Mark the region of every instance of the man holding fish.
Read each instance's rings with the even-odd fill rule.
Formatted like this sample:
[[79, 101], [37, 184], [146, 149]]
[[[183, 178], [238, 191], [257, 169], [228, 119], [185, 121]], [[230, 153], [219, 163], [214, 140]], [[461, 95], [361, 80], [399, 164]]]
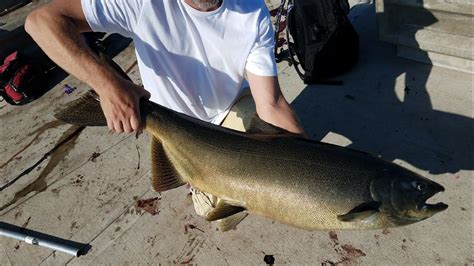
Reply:
[[[219, 124], [241, 92], [240, 88], [245, 76], [250, 86], [259, 117], [268, 122], [294, 133], [303, 132], [291, 108], [282, 96], [278, 83], [276, 65], [273, 55], [273, 32], [268, 11], [263, 0], [255, 1], [193, 0], [159, 1], [93, 0], [56, 0], [34, 11], [28, 16], [25, 26], [27, 31], [49, 56], [64, 69], [89, 85], [99, 94], [109, 128], [116, 132], [132, 132], [139, 129], [138, 103], [140, 98], [149, 98], [154, 102], [205, 121]], [[90, 30], [121, 34], [134, 40], [139, 67], [144, 88], [123, 79], [107, 66], [89, 49], [79, 34]]]
[[[28, 16], [25, 26], [27, 31], [53, 61], [67, 71], [92, 87], [97, 93], [110, 130], [129, 133], [140, 130], [139, 100], [145, 97], [161, 105], [211, 123], [220, 124], [241, 93], [244, 79], [248, 81], [258, 115], [263, 120], [293, 133], [302, 134], [303, 130], [290, 106], [281, 93], [277, 77], [277, 70], [273, 52], [273, 31], [268, 10], [263, 0], [254, 1], [240, 0], [169, 0], [161, 1], [139, 0], [134, 1], [120, 0], [56, 0], [34, 11]], [[121, 77], [89, 49], [79, 33], [88, 31], [95, 31], [121, 34], [134, 40], [143, 88]], [[194, 202], [202, 202], [196, 194], [204, 196], [194, 190]]]
[[[231, 230], [249, 212], [289, 225], [309, 230], [354, 229], [374, 229], [402, 226], [422, 221], [448, 208], [443, 202], [427, 203], [427, 199], [444, 190], [443, 186], [401, 166], [363, 152], [299, 137], [289, 133], [303, 133], [293, 112], [281, 94], [276, 77], [276, 69], [272, 51], [272, 31], [264, 1], [237, 0], [209, 1], [200, 0], [137, 1], [115, 0], [77, 0], [72, 1], [55, 1], [33, 13], [27, 20], [26, 28], [53, 59], [68, 71], [87, 82], [97, 93], [88, 92], [56, 114], [56, 118], [67, 123], [84, 126], [106, 126], [118, 132], [129, 132], [139, 129], [139, 120], [151, 138], [151, 186], [156, 191], [165, 191], [189, 184], [207, 194], [194, 190], [193, 200], [197, 212], [209, 221], [221, 220], [219, 227], [222, 231]], [[145, 90], [128, 81], [91, 53], [80, 38], [79, 32], [91, 29], [119, 33], [134, 38], [139, 67]], [[245, 133], [216, 126], [223, 118], [239, 95], [244, 73], [249, 83], [259, 116], [276, 127], [256, 118]], [[140, 115], [137, 107], [139, 99], [148, 97], [140, 102]]]

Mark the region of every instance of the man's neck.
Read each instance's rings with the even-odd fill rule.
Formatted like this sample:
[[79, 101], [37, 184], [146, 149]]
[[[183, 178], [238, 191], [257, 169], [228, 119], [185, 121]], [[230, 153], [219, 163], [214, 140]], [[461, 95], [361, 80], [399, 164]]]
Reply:
[[197, 10], [206, 12], [207, 11], [212, 11], [218, 9], [222, 3], [223, 0], [184, 0], [184, 2], [193, 8]]

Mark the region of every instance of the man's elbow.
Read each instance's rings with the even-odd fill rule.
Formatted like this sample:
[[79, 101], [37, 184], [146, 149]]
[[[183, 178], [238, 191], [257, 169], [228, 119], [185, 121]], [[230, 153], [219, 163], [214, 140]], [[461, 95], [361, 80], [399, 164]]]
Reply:
[[38, 8], [29, 13], [24, 24], [25, 30], [29, 35], [33, 37], [35, 34], [39, 34], [42, 25], [47, 21], [47, 19], [48, 15], [49, 17], [48, 10], [44, 8]]

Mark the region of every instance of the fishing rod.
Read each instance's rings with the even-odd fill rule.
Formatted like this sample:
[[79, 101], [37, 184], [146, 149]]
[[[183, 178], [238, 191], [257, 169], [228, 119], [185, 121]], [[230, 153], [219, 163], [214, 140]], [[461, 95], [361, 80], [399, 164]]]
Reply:
[[38, 232], [30, 230], [20, 227], [2, 222], [0, 222], [0, 236], [2, 236], [14, 239], [25, 242], [29, 244], [44, 247], [58, 251], [77, 257], [81, 255], [85, 254], [85, 249], [90, 246], [86, 244], [79, 243], [64, 239]]

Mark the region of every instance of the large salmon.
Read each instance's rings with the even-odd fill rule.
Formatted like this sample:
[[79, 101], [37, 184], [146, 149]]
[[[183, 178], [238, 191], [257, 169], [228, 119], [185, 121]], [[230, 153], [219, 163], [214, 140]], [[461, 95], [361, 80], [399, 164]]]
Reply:
[[[222, 219], [243, 211], [264, 216], [279, 222], [308, 230], [323, 229], [374, 229], [406, 225], [423, 220], [449, 207], [445, 203], [429, 204], [425, 200], [444, 189], [441, 185], [395, 164], [363, 152], [297, 137], [255, 118], [249, 131], [244, 133], [221, 127], [178, 113], [149, 101], [141, 101], [141, 115], [145, 129], [151, 136], [151, 151], [152, 187], [157, 191], [165, 191], [188, 183], [200, 190], [216, 196], [221, 199], [215, 209], [208, 214], [207, 221]], [[68, 105], [55, 116], [65, 122], [85, 126], [105, 126], [106, 122], [97, 97], [91, 92]]]

